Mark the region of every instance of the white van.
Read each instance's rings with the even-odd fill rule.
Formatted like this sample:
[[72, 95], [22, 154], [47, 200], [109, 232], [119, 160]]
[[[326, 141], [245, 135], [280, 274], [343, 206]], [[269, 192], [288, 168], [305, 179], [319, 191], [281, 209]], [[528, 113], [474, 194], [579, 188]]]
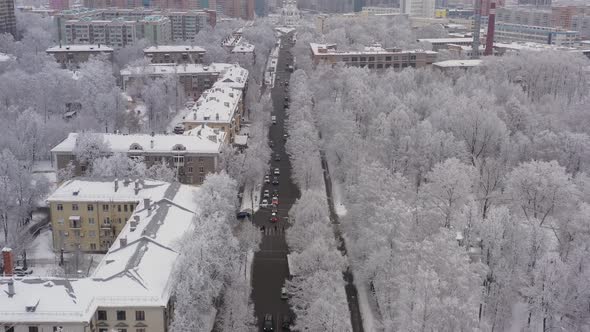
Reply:
[[276, 116], [272, 116], [271, 119], [273, 124], [276, 124]]

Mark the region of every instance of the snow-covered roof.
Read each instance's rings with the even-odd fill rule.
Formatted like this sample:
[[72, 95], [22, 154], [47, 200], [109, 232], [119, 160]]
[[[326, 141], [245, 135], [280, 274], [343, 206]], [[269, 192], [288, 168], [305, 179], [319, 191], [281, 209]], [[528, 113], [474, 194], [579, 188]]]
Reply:
[[554, 45], [544, 44], [532, 42], [513, 42], [511, 43], [494, 43], [494, 47], [503, 48], [518, 51], [574, 51], [578, 49], [574, 48]]
[[144, 53], [173, 53], [192, 52], [196, 52], [205, 53], [206, 51], [205, 49], [197, 46], [185, 45], [160, 45], [156, 46], [151, 46], [144, 49]]
[[[141, 202], [113, 245], [90, 277], [78, 279], [24, 277], [0, 278], [0, 321], [16, 323], [89, 323], [98, 307], [163, 307], [167, 305], [172, 287], [172, 272], [179, 250], [181, 237], [193, 228], [194, 213], [197, 209], [194, 196], [200, 188], [176, 183], [164, 184], [166, 189], [162, 197], [146, 206]], [[8, 294], [8, 283], [10, 279], [14, 281], [14, 294]]]
[[159, 199], [164, 196], [165, 191], [170, 185], [166, 182], [147, 180], [139, 180], [133, 181], [125, 179], [108, 179], [99, 180], [91, 179], [76, 178], [65, 182], [54, 191], [46, 201], [53, 202], [94, 202], [98, 201], [105, 202], [126, 202], [139, 201], [144, 198]]
[[[97, 133], [110, 147], [111, 152], [116, 153], [140, 152], [143, 154], [155, 153], [153, 154], [171, 153], [179, 151], [192, 154], [217, 154], [221, 148], [223, 135], [210, 128], [206, 127], [200, 136], [168, 135], [128, 134], [130, 135]], [[73, 152], [76, 144], [78, 133], [70, 133], [66, 139], [52, 149], [51, 152]]]
[[255, 46], [251, 44], [247, 43], [242, 43], [236, 46], [232, 49], [232, 53], [253, 53], [255, 50]]
[[224, 84], [218, 84], [216, 83], [212, 89], [204, 91], [191, 110], [187, 115], [185, 119], [186, 122], [213, 123], [227, 123], [231, 122], [238, 108], [239, 103], [241, 99], [242, 92], [229, 86], [224, 86]]
[[463, 68], [470, 67], [474, 67], [478, 66], [482, 64], [482, 60], [478, 59], [470, 59], [466, 60], [450, 60], [433, 63], [433, 66], [441, 68], [455, 68], [459, 67]]
[[4, 62], [8, 61], [15, 58], [14, 57], [14, 56], [3, 53], [0, 53], [0, 62]]
[[368, 54], [380, 54], [385, 55], [389, 54], [414, 53], [437, 54], [437, 52], [421, 50], [393, 50], [385, 49], [381, 46], [377, 44], [372, 46], [365, 47], [363, 51], [338, 51], [336, 48], [337, 44], [326, 44], [310, 43], [310, 47], [314, 55], [345, 55]]
[[93, 45], [75, 44], [70, 45], [60, 45], [48, 48], [46, 51], [48, 53], [71, 52], [113, 52], [113, 48], [103, 45]]
[[426, 42], [434, 44], [438, 44], [457, 43], [463, 43], [472, 42], [474, 38], [425, 38], [423, 39], [419, 39], [416, 41], [421, 42]]

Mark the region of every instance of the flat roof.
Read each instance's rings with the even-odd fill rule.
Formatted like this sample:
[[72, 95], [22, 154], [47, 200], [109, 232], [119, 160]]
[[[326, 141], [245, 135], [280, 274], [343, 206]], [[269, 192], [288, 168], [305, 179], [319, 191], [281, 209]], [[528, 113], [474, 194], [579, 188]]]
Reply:
[[459, 68], [474, 67], [478, 66], [482, 64], [482, 60], [478, 59], [469, 59], [467, 60], [449, 60], [433, 63], [433, 66], [443, 68]]
[[[47, 199], [48, 202], [96, 202], [100, 201], [109, 202], [130, 202], [142, 200], [144, 198], [160, 199], [164, 194], [169, 184], [161, 181], [143, 180], [129, 181], [126, 179], [97, 179], [75, 178], [62, 183]], [[137, 185], [138, 190], [135, 189]]]
[[[390, 54], [416, 53], [433, 54], [439, 54], [433, 51], [419, 50], [401, 50], [397, 51], [384, 49], [380, 46], [374, 46], [366, 47], [361, 51], [338, 51], [336, 48], [336, 44], [326, 44], [310, 43], [310, 46], [314, 55], [344, 55], [367, 54], [381, 54], [385, 55]], [[320, 52], [319, 49], [326, 49], [326, 52]]]
[[462, 43], [469, 42], [473, 41], [473, 38], [425, 38], [424, 39], [420, 39], [416, 40], [419, 42], [440, 43]]
[[92, 44], [94, 45], [76, 44], [70, 45], [58, 45], [49, 48], [45, 51], [49, 53], [70, 52], [113, 52], [113, 48], [104, 45]]
[[205, 53], [206, 51], [205, 49], [198, 46], [186, 45], [160, 45], [156, 46], [151, 46], [144, 49], [144, 53], [166, 53], [187, 52], [196, 52]]

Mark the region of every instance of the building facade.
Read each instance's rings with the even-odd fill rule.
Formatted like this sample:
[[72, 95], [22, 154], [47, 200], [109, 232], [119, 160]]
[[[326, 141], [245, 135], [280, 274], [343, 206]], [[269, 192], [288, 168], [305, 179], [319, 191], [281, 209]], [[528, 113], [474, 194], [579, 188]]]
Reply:
[[459, 38], [430, 38], [418, 39], [417, 42], [423, 43], [430, 44], [432, 51], [437, 51], [441, 49], [447, 49], [449, 45], [453, 44], [451, 45], [469, 46], [473, 44], [473, 38], [457, 37]]
[[401, 0], [401, 12], [410, 16], [411, 17], [422, 17], [431, 18], [435, 16], [435, 0]]
[[104, 20], [93, 20], [84, 18], [79, 20], [70, 20], [65, 22], [64, 31], [64, 41], [68, 44], [100, 44], [118, 48], [133, 44], [138, 40], [137, 29], [137, 22], [133, 21], [126, 21], [122, 19], [118, 19], [110, 21]]
[[336, 45], [332, 44], [320, 44], [310, 43], [312, 61], [316, 64], [325, 63], [332, 64], [343, 63], [347, 66], [364, 67], [371, 69], [387, 69], [391, 68], [399, 70], [409, 67], [418, 68], [429, 65], [436, 61], [437, 52], [420, 50], [408, 51], [392, 49], [384, 49], [380, 46], [366, 47], [364, 51], [358, 51], [344, 52], [336, 50]]
[[14, 0], [0, 0], [0, 34], [7, 33], [11, 34], [15, 38], [17, 38], [16, 23]]
[[203, 63], [203, 57], [206, 51], [205, 49], [196, 46], [182, 45], [162, 45], [160, 46], [152, 46], [144, 49], [144, 56], [152, 61], [150, 62], [155, 64], [162, 63], [191, 64]]
[[[130, 157], [140, 159], [148, 168], [154, 165], [164, 163], [175, 170], [178, 181], [185, 184], [199, 185], [203, 182], [206, 175], [217, 171], [219, 152], [226, 139], [224, 132], [205, 127], [191, 135], [140, 135], [97, 134], [110, 146], [110, 153], [124, 153]], [[70, 133], [67, 138], [51, 150], [52, 164], [57, 171], [66, 168], [71, 162], [74, 167], [74, 172], [77, 177], [86, 173], [87, 165], [81, 163], [75, 158], [74, 151], [78, 135], [77, 133]]]
[[575, 31], [564, 30], [557, 28], [538, 26], [531, 26], [516, 24], [512, 24], [497, 22], [495, 25], [495, 41], [504, 42], [530, 42], [553, 45], [571, 47], [575, 46], [579, 37], [579, 32]]
[[165, 16], [161, 15], [150, 15], [143, 18], [137, 25], [138, 32], [138, 36], [140, 39], [144, 38], [150, 41], [151, 44], [157, 45], [162, 44], [166, 44], [170, 42], [172, 37], [171, 22], [169, 18]]
[[113, 53], [113, 49], [107, 46], [103, 45], [58, 45], [50, 48], [46, 50], [46, 53], [54, 56], [56, 60], [63, 68], [70, 67], [79, 67], [79, 64], [88, 61], [91, 56], [96, 56], [101, 55], [112, 61]]

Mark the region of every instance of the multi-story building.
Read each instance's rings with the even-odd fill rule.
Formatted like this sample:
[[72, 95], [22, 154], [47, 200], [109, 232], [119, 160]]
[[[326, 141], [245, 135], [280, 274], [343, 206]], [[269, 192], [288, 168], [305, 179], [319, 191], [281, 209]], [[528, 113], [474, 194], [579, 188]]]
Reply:
[[[153, 79], [167, 77], [174, 77], [178, 80], [184, 91], [186, 97], [198, 99], [202, 92], [213, 87], [218, 80], [233, 82], [236, 88], [244, 90], [247, 84], [248, 71], [235, 64], [229, 64], [213, 63], [209, 65], [195, 64], [153, 64], [143, 67], [130, 67], [121, 71], [121, 75], [123, 80], [123, 89], [126, 90], [129, 86], [133, 85], [135, 81], [144, 79], [145, 77]], [[243, 73], [243, 76], [234, 76], [236, 72]]]
[[543, 6], [547, 6], [547, 7], [551, 6], [552, 2], [551, 0], [518, 0], [518, 4], [521, 5], [533, 5], [538, 7]]
[[360, 13], [368, 16], [375, 15], [392, 15], [399, 14], [401, 13], [400, 8], [394, 7], [363, 7]]
[[572, 19], [574, 15], [590, 14], [590, 5], [580, 6], [571, 5], [569, 6], [553, 6], [551, 9], [552, 13], [551, 26], [553, 27], [565, 29], [571, 29], [572, 25]]
[[283, 8], [281, 10], [281, 17], [280, 21], [282, 25], [287, 26], [296, 26], [300, 24], [301, 18], [301, 14], [297, 6], [297, 2], [294, 0], [285, 0]]
[[195, 130], [192, 128], [199, 128], [205, 125], [227, 133], [226, 139], [226, 143], [233, 143], [234, 138], [238, 134], [241, 127], [241, 119], [243, 115], [242, 91], [226, 86], [223, 83], [214, 85], [211, 89], [204, 91], [190, 112], [184, 116], [183, 124], [186, 131]]
[[570, 47], [575, 46], [579, 37], [579, 32], [564, 30], [558, 28], [538, 26], [531, 26], [498, 22], [495, 25], [495, 41], [504, 42], [510, 42], [514, 41], [521, 42], [531, 42], [561, 46], [565, 46]]
[[519, 6], [517, 7], [510, 7], [498, 8], [496, 11], [496, 23], [506, 23], [524, 25], [532, 26], [551, 27], [552, 13], [550, 9], [542, 9], [531, 6]]
[[234, 18], [241, 18], [245, 20], [253, 20], [255, 15], [255, 0], [223, 0], [218, 2], [220, 5], [222, 11], [226, 16]]
[[432, 51], [437, 51], [441, 49], [447, 49], [448, 45], [453, 44], [453, 45], [468, 46], [472, 45], [473, 41], [473, 38], [459, 37], [455, 38], [428, 38], [418, 39], [417, 41], [421, 43], [427, 43], [432, 45]]
[[[22, 332], [38, 331], [97, 332], [119, 331], [140, 332], [168, 332], [168, 325], [174, 314], [173, 283], [173, 270], [179, 256], [180, 239], [192, 229], [195, 212], [198, 208], [193, 197], [200, 188], [172, 183], [159, 183], [152, 189], [149, 197], [145, 197], [135, 206], [132, 214], [93, 273], [85, 278], [34, 277], [12, 278], [12, 253], [9, 249], [2, 251], [5, 269], [4, 277], [0, 278], [0, 326], [7, 331]], [[88, 182], [89, 195], [100, 196], [101, 192], [90, 190], [96, 183]], [[117, 206], [118, 202], [110, 202], [110, 206]], [[114, 183], [110, 181], [109, 186], [114, 189]], [[149, 190], [146, 186], [140, 190]]]
[[15, 11], [14, 0], [0, 0], [0, 34], [7, 33], [11, 34], [15, 38], [17, 37], [16, 26], [16, 20]]
[[137, 30], [137, 22], [133, 21], [127, 21], [121, 18], [110, 21], [108, 20], [93, 20], [89, 18], [85, 18], [78, 20], [70, 20], [65, 22], [64, 31], [64, 39], [66, 44], [97, 44], [106, 45], [119, 48], [132, 44], [138, 39]]
[[50, 0], [49, 3], [49, 5], [50, 9], [55, 10], [62, 11], [60, 10], [65, 10], [70, 8], [70, 5], [68, 0]]
[[91, 180], [78, 178], [64, 182], [47, 200], [50, 208], [54, 250], [74, 251], [78, 249], [87, 252], [106, 252], [129, 220], [139, 202], [156, 194], [165, 187], [165, 183], [153, 181], [131, 181], [127, 179]]
[[586, 14], [588, 15], [574, 15], [572, 18], [572, 25], [571, 29], [574, 31], [578, 31], [580, 35], [580, 38], [585, 39], [589, 39], [590, 37], [590, 14]]
[[73, 66], [78, 67], [80, 63], [86, 62], [92, 56], [104, 55], [107, 59], [112, 60], [113, 53], [113, 49], [107, 46], [98, 44], [99, 45], [84, 45], [61, 45], [52, 47], [47, 49], [46, 53], [53, 55], [58, 63], [64, 68]]
[[[98, 134], [110, 147], [110, 153], [124, 153], [132, 158], [140, 158], [148, 168], [155, 164], [164, 163], [177, 170], [177, 180], [182, 183], [196, 185], [201, 184], [207, 174], [217, 171], [219, 152], [226, 139], [224, 132], [206, 127], [191, 135], [154, 135], [140, 134], [130, 135], [108, 134]], [[52, 163], [56, 171], [65, 168], [71, 163], [75, 166], [75, 175], [79, 176], [85, 173], [87, 165], [79, 163], [75, 158], [74, 151], [79, 134], [71, 132], [68, 137], [51, 150]]]
[[378, 45], [367, 47], [362, 51], [337, 51], [335, 44], [322, 44], [310, 43], [311, 54], [314, 64], [325, 63], [331, 64], [342, 63], [348, 66], [363, 67], [371, 69], [386, 69], [388, 68], [401, 69], [408, 67], [420, 68], [431, 64], [436, 61], [437, 52], [420, 50], [411, 50], [385, 49]]
[[150, 62], [155, 64], [162, 63], [191, 64], [203, 63], [203, 57], [207, 50], [197, 46], [181, 45], [160, 45], [158, 46], [152, 46], [144, 49], [144, 56], [152, 61]]
[[422, 17], [431, 18], [435, 16], [435, 0], [401, 0], [401, 9], [402, 13], [409, 15], [411, 17]]
[[[109, 35], [107, 30], [113, 30], [113, 34], [122, 36], [121, 40], [107, 45], [119, 47], [135, 42], [137, 39], [146, 38], [155, 44], [161, 44], [171, 40], [192, 40], [199, 31], [207, 24], [215, 27], [216, 21], [216, 11], [204, 10], [174, 11], [165, 11], [141, 8], [127, 9], [110, 8], [93, 10], [85, 8], [63, 11], [55, 17], [58, 28], [58, 39], [65, 43], [100, 43], [85, 41], [90, 39], [95, 30], [101, 35]], [[80, 33], [76, 34], [77, 41], [68, 41], [67, 36], [75, 33], [72, 29], [78, 29]]]

